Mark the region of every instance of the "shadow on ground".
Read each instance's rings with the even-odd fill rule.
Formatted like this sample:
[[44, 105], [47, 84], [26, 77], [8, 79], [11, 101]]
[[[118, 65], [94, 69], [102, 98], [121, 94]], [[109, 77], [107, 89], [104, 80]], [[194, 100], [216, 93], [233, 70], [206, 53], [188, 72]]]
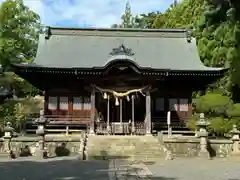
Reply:
[[41, 162], [31, 161], [24, 161], [14, 160], [10, 162], [0, 162], [0, 179], [7, 180], [45, 180], [43, 179], [50, 180], [97, 180], [97, 179], [101, 180], [105, 180], [108, 176], [107, 170], [108, 170], [108, 161], [82, 161], [74, 159], [68, 160], [45, 160]]
[[[109, 161], [82, 161], [75, 159], [59, 159], [51, 160], [53, 159], [48, 159], [41, 161], [28, 160], [24, 159], [25, 160], [14, 160], [10, 161], [0, 162], [0, 179], [7, 180], [45, 180], [43, 179], [52, 180], [108, 180], [109, 178], [108, 174], [109, 170]], [[177, 178], [165, 177], [148, 177], [148, 179], [155, 180], [177, 180]], [[137, 179], [137, 175], [127, 175], [125, 179]], [[133, 168], [128, 171], [141, 171], [141, 169], [135, 169]], [[142, 177], [142, 179], [147, 179], [146, 177]]]

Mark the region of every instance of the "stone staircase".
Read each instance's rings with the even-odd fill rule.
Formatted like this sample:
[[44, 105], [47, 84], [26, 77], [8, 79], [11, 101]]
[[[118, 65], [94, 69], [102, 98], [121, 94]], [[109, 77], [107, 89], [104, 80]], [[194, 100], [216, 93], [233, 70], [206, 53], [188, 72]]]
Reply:
[[151, 136], [89, 136], [88, 139], [86, 146], [86, 158], [87, 160], [106, 159], [119, 159], [142, 160], [147, 160], [152, 159], [161, 158], [165, 157], [165, 148], [159, 141], [157, 137]]

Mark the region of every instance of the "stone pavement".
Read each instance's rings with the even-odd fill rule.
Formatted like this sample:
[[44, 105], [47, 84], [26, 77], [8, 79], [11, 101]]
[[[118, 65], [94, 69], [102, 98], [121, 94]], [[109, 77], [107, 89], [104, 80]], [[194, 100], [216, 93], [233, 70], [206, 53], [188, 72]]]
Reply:
[[121, 160], [117, 160], [110, 160], [109, 163], [109, 170], [108, 174], [109, 176], [109, 180], [142, 180], [142, 179], [146, 180], [150, 180], [152, 173], [147, 167], [146, 165], [140, 162], [129, 162]]
[[212, 160], [196, 159], [181, 159], [179, 158], [172, 161], [167, 161], [163, 159], [159, 160], [143, 162], [139, 161], [131, 162], [122, 160], [98, 161], [81, 161], [73, 157], [60, 157], [58, 158], [49, 159], [38, 161], [28, 158], [24, 158], [13, 160], [0, 160], [0, 180], [74, 180], [240, 180], [240, 160], [232, 159], [233, 160], [216, 159]]
[[110, 171], [109, 172], [109, 179], [112, 180], [240, 180], [240, 171], [239, 160], [214, 159], [214, 160], [187, 158], [183, 159], [176, 159], [172, 161], [160, 160], [144, 162], [137, 162], [132, 164], [128, 162], [119, 160], [114, 160], [110, 161], [109, 166]]
[[172, 161], [159, 161], [151, 165], [147, 166], [152, 173], [153, 174], [152, 179], [153, 180], [240, 180], [240, 165], [239, 167], [240, 162], [239, 159], [217, 159], [209, 160], [205, 159], [191, 158], [181, 159], [179, 158]]

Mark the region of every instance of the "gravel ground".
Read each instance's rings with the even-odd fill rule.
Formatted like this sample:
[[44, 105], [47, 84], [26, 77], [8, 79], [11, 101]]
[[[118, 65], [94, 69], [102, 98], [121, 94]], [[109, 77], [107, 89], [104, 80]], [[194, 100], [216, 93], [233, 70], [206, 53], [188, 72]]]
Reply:
[[154, 164], [150, 165], [148, 165], [148, 168], [153, 174], [152, 180], [208, 180], [240, 180], [240, 161], [232, 159], [233, 160], [216, 159], [212, 160], [196, 159], [175, 159], [177, 160], [167, 161], [159, 161]]

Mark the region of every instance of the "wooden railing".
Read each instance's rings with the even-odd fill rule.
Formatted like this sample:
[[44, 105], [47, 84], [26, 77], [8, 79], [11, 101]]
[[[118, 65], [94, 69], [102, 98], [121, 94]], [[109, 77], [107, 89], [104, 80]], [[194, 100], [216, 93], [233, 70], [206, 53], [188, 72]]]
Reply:
[[[114, 122], [110, 123], [110, 134], [131, 134], [134, 132], [131, 132], [132, 128], [132, 124], [131, 123], [123, 122], [122, 124], [119, 122]], [[97, 134], [108, 134], [109, 132], [107, 130], [107, 123], [105, 122], [96, 122], [95, 125], [95, 130]], [[145, 123], [143, 122], [137, 122], [139, 121], [135, 122], [135, 130], [134, 134], [139, 135], [144, 135], [146, 131], [145, 128]], [[120, 129], [121, 128], [123, 129]]]
[[[48, 125], [63, 124], [67, 125], [76, 124], [89, 124], [90, 120], [90, 116], [80, 116], [60, 115], [45, 115], [44, 117], [49, 121]], [[34, 114], [26, 116], [26, 123], [29, 124], [33, 124], [37, 123], [35, 121], [38, 117], [39, 119], [39, 114]]]
[[[167, 118], [165, 117], [152, 117], [153, 130], [154, 129], [161, 129], [166, 128], [168, 127], [167, 122]], [[176, 118], [172, 118], [171, 121], [171, 126], [172, 128], [176, 128], [180, 129], [183, 128], [187, 128], [187, 124], [190, 118], [189, 117], [186, 117], [178, 119]]]

